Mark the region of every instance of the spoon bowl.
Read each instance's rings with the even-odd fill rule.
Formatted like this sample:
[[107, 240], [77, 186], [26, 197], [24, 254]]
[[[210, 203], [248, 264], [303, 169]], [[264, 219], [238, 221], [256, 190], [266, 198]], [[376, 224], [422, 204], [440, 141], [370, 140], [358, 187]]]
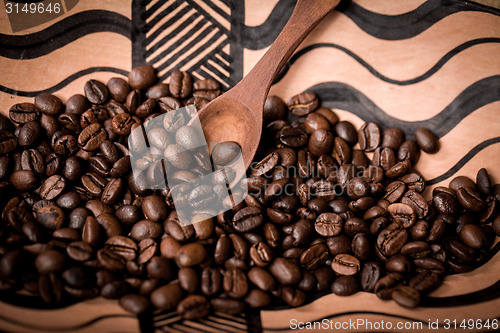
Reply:
[[241, 147], [243, 160], [246, 167], [250, 164], [257, 149], [260, 140], [262, 128], [262, 117], [256, 117], [254, 113], [245, 105], [239, 101], [230, 97], [224, 95], [222, 98], [218, 98], [207, 104], [199, 115], [207, 143], [212, 143], [226, 141], [233, 141], [238, 143]]

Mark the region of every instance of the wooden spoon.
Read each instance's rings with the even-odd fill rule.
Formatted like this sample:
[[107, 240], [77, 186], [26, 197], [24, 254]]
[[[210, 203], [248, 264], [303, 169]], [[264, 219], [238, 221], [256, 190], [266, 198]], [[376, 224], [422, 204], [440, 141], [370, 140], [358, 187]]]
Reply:
[[274, 79], [299, 45], [316, 25], [330, 12], [336, 7], [340, 0], [298, 0], [295, 8], [289, 20], [282, 31], [266, 53], [246, 76], [233, 88], [212, 101], [200, 110], [199, 117], [207, 142], [236, 141], [241, 147], [245, 169], [249, 166], [256, 152], [261, 137], [263, 118], [263, 107], [271, 85]]

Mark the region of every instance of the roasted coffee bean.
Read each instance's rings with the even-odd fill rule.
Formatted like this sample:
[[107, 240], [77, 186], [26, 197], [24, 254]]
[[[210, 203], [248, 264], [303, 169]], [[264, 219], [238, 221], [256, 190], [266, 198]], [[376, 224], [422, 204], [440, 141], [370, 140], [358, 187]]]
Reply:
[[99, 148], [99, 147], [108, 137], [106, 132], [100, 124], [96, 123], [88, 126], [81, 132], [78, 138], [78, 145], [83, 149], [87, 151], [93, 151]]
[[303, 267], [308, 270], [314, 270], [318, 268], [325, 263], [329, 256], [329, 250], [325, 245], [320, 243], [321, 244], [315, 244], [311, 246], [311, 247], [304, 251], [300, 257], [300, 262]]
[[67, 245], [66, 251], [69, 257], [72, 259], [76, 261], [80, 261], [81, 262], [89, 260], [93, 255], [93, 250], [91, 246], [87, 243], [82, 241], [76, 241], [71, 243]]
[[0, 154], [6, 154], [11, 152], [17, 147], [18, 141], [15, 135], [12, 133], [8, 131], [0, 131]]
[[440, 283], [441, 283], [441, 279], [439, 275], [432, 271], [424, 270], [409, 281], [409, 286], [413, 288], [421, 293], [427, 293], [437, 288]]
[[35, 105], [42, 113], [53, 116], [56, 116], [62, 111], [63, 107], [62, 101], [57, 97], [51, 94], [47, 93], [43, 93], [36, 96], [34, 102]]
[[56, 304], [60, 303], [63, 297], [63, 291], [64, 293], [63, 285], [57, 275], [53, 273], [45, 274], [39, 276], [38, 283], [38, 290], [43, 301], [48, 304]]
[[377, 124], [373, 123], [366, 123], [358, 130], [358, 138], [360, 147], [363, 151], [370, 152], [374, 151], [380, 144], [381, 136], [380, 129]]
[[52, 200], [59, 196], [66, 188], [66, 182], [63, 176], [57, 175], [53, 175], [45, 180], [42, 184], [40, 191], [40, 196], [44, 199], [48, 200]]
[[389, 257], [399, 252], [406, 242], [408, 238], [408, 234], [402, 225], [396, 224], [398, 223], [393, 223], [381, 232], [380, 233], [376, 241], [377, 249], [381, 255], [385, 257]]
[[253, 244], [251, 248], [250, 249], [250, 257], [253, 262], [256, 266], [263, 267], [267, 266], [272, 260], [273, 258], [273, 254], [270, 248], [268, 247], [266, 243], [260, 242], [256, 242], [258, 243]]
[[178, 283], [170, 283], [160, 287], [154, 291], [152, 293], [150, 297], [152, 304], [157, 308], [166, 311], [170, 310], [176, 307], [182, 298], [182, 291]]
[[399, 254], [392, 256], [386, 263], [386, 267], [387, 271], [391, 272], [395, 272], [404, 274], [409, 272], [411, 269], [411, 263], [409, 259], [405, 256], [401, 254]]
[[150, 195], [145, 198], [142, 203], [142, 209], [143, 213], [146, 218], [155, 222], [160, 222], [166, 219], [168, 215], [167, 207], [164, 200], [163, 200], [158, 196], [154, 195]]
[[190, 243], [180, 247], [177, 251], [175, 256], [178, 263], [183, 267], [188, 267], [200, 264], [207, 258], [207, 252], [201, 244], [197, 243]]
[[139, 242], [143, 240], [148, 238], [155, 239], [159, 239], [163, 233], [163, 228], [161, 224], [145, 219], [147, 220], [142, 220], [134, 224], [130, 232], [130, 236], [136, 241]]
[[339, 296], [349, 296], [354, 294], [358, 292], [359, 288], [359, 284], [358, 279], [352, 276], [341, 276], [335, 280], [332, 284], [331, 289], [333, 293]]
[[390, 178], [395, 178], [400, 177], [408, 173], [409, 170], [411, 166], [411, 162], [409, 160], [405, 160], [400, 162], [399, 162], [394, 165], [385, 172], [386, 176]]
[[234, 142], [222, 142], [215, 145], [211, 150], [211, 155], [213, 162], [217, 165], [225, 165], [229, 164], [235, 160], [241, 152], [241, 148], [238, 143]]
[[340, 275], [353, 275], [357, 274], [360, 270], [360, 261], [356, 258], [348, 254], [337, 254], [332, 261], [331, 266], [334, 272]]
[[412, 165], [416, 164], [420, 156], [420, 150], [416, 142], [412, 140], [407, 140], [401, 144], [398, 150], [397, 155], [398, 159], [401, 161], [405, 160], [409, 160], [413, 164]]
[[193, 84], [191, 75], [189, 73], [178, 70], [172, 71], [169, 87], [171, 95], [176, 98], [187, 98], [191, 93]]
[[52, 229], [54, 230], [60, 228], [64, 222], [64, 213], [59, 207], [52, 205], [48, 205], [39, 209], [36, 214], [36, 218], [39, 223], [48, 229]]
[[454, 215], [458, 213], [459, 208], [457, 200], [451, 195], [447, 193], [442, 192], [437, 194], [433, 196], [433, 202], [434, 206], [437, 210], [440, 213], [450, 215]]
[[85, 83], [84, 88], [85, 96], [91, 103], [96, 104], [103, 104], [107, 101], [109, 92], [107, 87], [102, 82], [95, 80], [90, 80]]
[[36, 145], [40, 137], [42, 129], [40, 123], [36, 121], [29, 121], [22, 126], [19, 132], [18, 137], [18, 142], [21, 147], [28, 147]]
[[390, 215], [393, 222], [394, 223], [401, 225], [405, 228], [408, 228], [414, 225], [417, 219], [417, 215], [415, 211], [411, 205], [403, 203], [394, 203], [388, 206], [387, 211]]
[[418, 192], [412, 190], [408, 190], [405, 194], [401, 200], [401, 203], [406, 204], [412, 207], [414, 210], [417, 216], [417, 218], [421, 219], [426, 217], [428, 215], [429, 211], [429, 206], [427, 202]]
[[433, 133], [429, 130], [425, 128], [418, 128], [415, 133], [415, 139], [420, 148], [427, 153], [432, 154], [436, 153], [439, 149], [439, 144], [438, 137]]
[[144, 65], [136, 67], [129, 73], [128, 78], [128, 82], [133, 89], [146, 89], [151, 86], [155, 83], [157, 79], [154, 68], [152, 66]]
[[341, 218], [338, 214], [332, 213], [324, 213], [319, 215], [315, 222], [315, 228], [316, 232], [322, 236], [326, 237], [335, 236], [339, 234], [342, 230], [343, 226], [343, 222]]
[[298, 128], [287, 127], [280, 131], [279, 139], [284, 145], [290, 147], [295, 148], [304, 147], [308, 143], [309, 139], [305, 132]]
[[[324, 129], [318, 129], [310, 136], [308, 145], [308, 149], [313, 155], [318, 156], [332, 152], [332, 146], [333, 148], [334, 137], [332, 133]], [[343, 140], [339, 138], [337, 140]]]
[[420, 293], [415, 289], [411, 287], [402, 285], [396, 287], [392, 293], [392, 299], [398, 304], [404, 307], [409, 308], [414, 308], [418, 306], [420, 302]]
[[456, 192], [456, 196], [460, 205], [469, 211], [473, 212], [477, 212], [481, 211], [485, 208], [485, 204], [480, 195], [475, 190], [468, 187], [460, 187]]
[[[22, 170], [26, 170], [31, 171], [38, 175], [44, 175], [46, 170], [45, 161], [43, 155], [36, 149], [29, 149], [23, 151], [21, 155], [21, 164]], [[0, 167], [3, 171], [0, 170], [0, 175], [2, 179], [3, 177], [1, 174], [7, 172], [8, 163], [9, 161], [7, 156], [5, 156], [0, 159], [5, 159], [7, 165]]]
[[9, 113], [10, 120], [16, 124], [20, 125], [25, 124], [31, 121], [36, 121], [40, 119], [40, 111], [34, 104], [30, 103], [19, 103], [14, 105], [10, 108]]
[[305, 93], [299, 94], [291, 97], [287, 104], [289, 109], [291, 113], [297, 116], [304, 116], [312, 112], [317, 109], [319, 104], [318, 97], [314, 93], [306, 92]]
[[388, 170], [395, 165], [397, 161], [396, 158], [394, 151], [390, 148], [388, 147], [382, 148], [378, 147], [380, 148], [375, 149], [372, 161], [375, 166], [379, 166], [383, 168], [383, 169], [387, 171]]
[[127, 96], [131, 89], [130, 84], [129, 86], [128, 82], [121, 78], [116, 77], [112, 77], [109, 81], [108, 80], [107, 87], [111, 96], [115, 101], [119, 102], [123, 102], [125, 101]]
[[371, 255], [370, 244], [370, 240], [367, 234], [365, 233], [358, 233], [353, 237], [352, 244], [352, 251], [355, 257], [361, 260], [368, 260]]
[[397, 150], [405, 140], [405, 133], [399, 128], [387, 128], [387, 129], [383, 131], [381, 147], [386, 148], [386, 147], [391, 148]]
[[163, 279], [168, 281], [172, 279], [174, 275], [174, 268], [173, 268], [170, 260], [164, 257], [160, 256], [156, 256], [151, 258], [151, 259], [148, 263], [146, 268], [148, 273], [150, 277]]
[[233, 228], [239, 232], [247, 232], [251, 230], [260, 226], [263, 222], [263, 217], [262, 212], [259, 208], [255, 207], [246, 207], [236, 213], [233, 218]]
[[361, 272], [361, 286], [364, 291], [372, 292], [374, 290], [375, 286], [379, 280], [382, 276], [383, 272], [383, 268], [380, 262], [375, 261], [371, 261], [365, 263]]
[[113, 236], [107, 240], [105, 244], [105, 248], [111, 250], [125, 258], [127, 260], [134, 260], [137, 254], [138, 248], [137, 244], [131, 239], [127, 237], [123, 236]]
[[242, 270], [235, 268], [230, 268], [225, 272], [223, 280], [223, 288], [226, 293], [231, 297], [236, 298], [243, 298], [248, 292], [248, 283], [247, 278], [245, 274]]
[[97, 258], [100, 265], [104, 268], [108, 270], [113, 272], [122, 271], [125, 267], [126, 259], [119, 254], [109, 249], [100, 249], [97, 253]]
[[460, 239], [467, 245], [474, 249], [480, 249], [485, 247], [485, 236], [483, 230], [478, 225], [472, 224], [467, 224], [462, 227], [459, 234]]
[[433, 243], [439, 240], [445, 235], [447, 222], [445, 220], [446, 215], [439, 215], [435, 220], [432, 225], [432, 226], [429, 231], [427, 236], [426, 241]]
[[149, 300], [145, 297], [141, 295], [135, 294], [128, 294], [123, 296], [122, 296], [119, 301], [120, 306], [127, 311], [132, 313], [135, 314], [140, 314], [144, 312], [149, 308], [150, 304]]
[[276, 258], [269, 267], [271, 274], [283, 285], [294, 285], [300, 282], [301, 276], [301, 272], [298, 266], [294, 263], [284, 258]]
[[198, 295], [189, 295], [184, 299], [180, 301], [177, 307], [176, 311], [183, 319], [188, 320], [192, 320], [204, 317], [209, 313], [210, 306], [207, 300], [204, 296]]

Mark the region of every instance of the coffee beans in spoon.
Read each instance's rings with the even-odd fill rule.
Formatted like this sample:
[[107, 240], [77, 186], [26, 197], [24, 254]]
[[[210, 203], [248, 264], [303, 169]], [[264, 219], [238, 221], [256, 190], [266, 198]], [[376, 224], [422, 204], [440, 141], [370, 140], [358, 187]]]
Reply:
[[[242, 151], [236, 142], [221, 142], [200, 150], [201, 138], [188, 124], [194, 114], [182, 106], [202, 106], [222, 92], [216, 80], [196, 80], [187, 72], [176, 71], [166, 83], [158, 83], [153, 67], [143, 66], [132, 70], [128, 79], [112, 78], [108, 82], [90, 81], [64, 104], [53, 94], [41, 94], [31, 103], [16, 104], [9, 110], [9, 118], [0, 115], [0, 211], [3, 222], [0, 227], [0, 278], [4, 289], [31, 291], [30, 282], [37, 282], [41, 299], [53, 305], [69, 296], [82, 300], [99, 296], [117, 300], [125, 310], [135, 313], [154, 310], [175, 311], [185, 319], [197, 319], [215, 310], [235, 314], [246, 309], [285, 304], [298, 307], [327, 289], [344, 298], [359, 291], [370, 292], [408, 308], [416, 307], [449, 274], [467, 272], [478, 266], [500, 232], [499, 188], [483, 168], [474, 180], [461, 176], [454, 178], [448, 187], [434, 187], [431, 197], [424, 197], [425, 181], [416, 167], [420, 155], [439, 150], [439, 139], [427, 129], [418, 129], [415, 134], [369, 122], [358, 129], [348, 121], [340, 121], [334, 111], [321, 106], [319, 97], [310, 92], [291, 97], [288, 103], [273, 95], [265, 105], [265, 126], [259, 151], [245, 181], [224, 202], [225, 209], [214, 216], [209, 208], [231, 180], [230, 166]], [[185, 225], [174, 202], [174, 195], [192, 207], [191, 223]], [[195, 185], [196, 178], [210, 175], [210, 186]], [[148, 130], [148, 143], [135, 132]], [[155, 119], [161, 119], [161, 126], [153, 126]], [[371, 161], [365, 152], [374, 152]]]

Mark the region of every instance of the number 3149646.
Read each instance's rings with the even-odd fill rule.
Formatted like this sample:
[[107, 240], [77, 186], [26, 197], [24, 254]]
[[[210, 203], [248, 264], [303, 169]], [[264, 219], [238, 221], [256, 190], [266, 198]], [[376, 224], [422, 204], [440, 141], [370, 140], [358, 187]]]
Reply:
[[12, 13], [16, 14], [21, 13], [32, 14], [39, 13], [37, 14], [46, 13], [53, 13], [57, 14], [61, 12], [62, 8], [60, 3], [52, 3], [44, 4], [43, 2], [35, 3], [16, 3], [6, 2], [5, 4], [7, 15]]

